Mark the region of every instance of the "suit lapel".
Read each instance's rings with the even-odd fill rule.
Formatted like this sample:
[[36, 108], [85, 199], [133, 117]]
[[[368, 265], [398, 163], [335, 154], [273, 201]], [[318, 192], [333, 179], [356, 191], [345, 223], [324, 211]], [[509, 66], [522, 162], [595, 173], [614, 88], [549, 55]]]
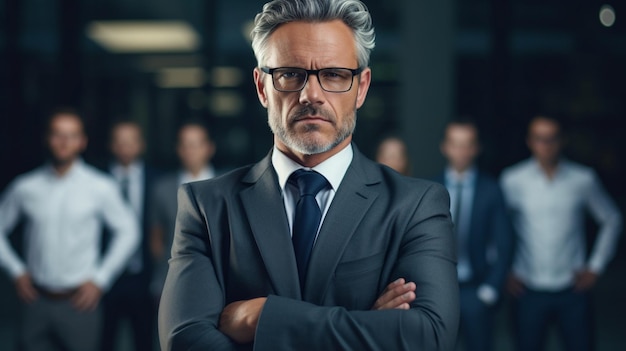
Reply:
[[264, 160], [255, 165], [242, 181], [251, 185], [240, 192], [243, 205], [248, 218], [250, 227], [276, 294], [296, 299], [301, 299], [300, 289], [296, 263], [283, 201], [276, 176], [271, 165], [271, 156], [267, 156]]
[[367, 186], [380, 182], [375, 168], [369, 164], [354, 146], [354, 158], [343, 179], [337, 191], [323, 223], [315, 245], [311, 254], [305, 286], [304, 300], [321, 305], [337, 265], [347, 245], [366, 213], [379, 194]]

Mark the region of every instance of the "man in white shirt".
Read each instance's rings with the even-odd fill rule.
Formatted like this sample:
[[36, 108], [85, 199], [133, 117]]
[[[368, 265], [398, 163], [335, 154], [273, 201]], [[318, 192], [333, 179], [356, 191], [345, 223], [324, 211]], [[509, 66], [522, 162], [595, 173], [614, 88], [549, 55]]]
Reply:
[[[99, 345], [100, 325], [99, 301], [104, 291], [108, 289], [137, 246], [138, 238], [137, 222], [123, 199], [115, 182], [100, 172], [84, 163], [79, 156], [88, 143], [83, 124], [79, 116], [73, 110], [59, 110], [51, 116], [48, 126], [47, 142], [52, 162], [19, 177], [7, 188], [0, 200], [0, 265], [14, 279], [18, 296], [24, 303], [19, 342], [23, 350], [55, 350], [58, 346], [65, 350], [97, 350]], [[25, 220], [25, 237], [24, 258], [20, 257], [11, 246], [7, 237], [20, 220]], [[111, 231], [112, 237], [108, 250], [102, 255], [100, 244], [103, 224]]]
[[[515, 298], [517, 347], [519, 351], [531, 351], [543, 349], [544, 337], [549, 323], [554, 317], [561, 328], [566, 350], [591, 350], [593, 346], [591, 316], [588, 293], [615, 253], [618, 238], [622, 227], [621, 216], [616, 206], [606, 192], [592, 169], [569, 161], [561, 156], [562, 139], [559, 121], [549, 117], [540, 116], [533, 119], [530, 124], [527, 142], [533, 157], [507, 169], [502, 174], [501, 181], [518, 239], [513, 268], [508, 284], [508, 289]], [[587, 257], [584, 219], [587, 211], [599, 225], [597, 238]]]
[[150, 237], [150, 247], [154, 260], [154, 271], [150, 289], [158, 299], [162, 289], [167, 271], [167, 260], [169, 260], [177, 209], [176, 193], [180, 185], [186, 183], [213, 178], [216, 174], [215, 168], [211, 163], [216, 147], [210, 135], [209, 130], [204, 124], [198, 121], [187, 121], [181, 125], [178, 131], [177, 152], [180, 162], [180, 169], [164, 176], [157, 180], [152, 191], [152, 202], [149, 215]]

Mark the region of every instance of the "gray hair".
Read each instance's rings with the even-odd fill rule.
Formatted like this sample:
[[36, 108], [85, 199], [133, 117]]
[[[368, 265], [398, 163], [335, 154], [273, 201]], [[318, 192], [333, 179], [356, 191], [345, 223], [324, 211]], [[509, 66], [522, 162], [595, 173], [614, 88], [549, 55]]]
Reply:
[[375, 45], [375, 35], [370, 14], [365, 4], [358, 0], [274, 0], [265, 4], [262, 11], [256, 15], [254, 28], [251, 33], [253, 50], [259, 66], [265, 62], [266, 44], [271, 34], [282, 24], [295, 21], [324, 22], [335, 20], [340, 20], [353, 30], [359, 67], [368, 67], [370, 53]]

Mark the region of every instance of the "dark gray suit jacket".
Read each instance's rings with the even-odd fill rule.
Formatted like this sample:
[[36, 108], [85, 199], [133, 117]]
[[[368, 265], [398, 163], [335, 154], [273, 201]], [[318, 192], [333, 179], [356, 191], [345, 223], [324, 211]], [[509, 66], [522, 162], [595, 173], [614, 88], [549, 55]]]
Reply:
[[[354, 158], [336, 194], [325, 218], [311, 256], [304, 291], [300, 291], [295, 258], [282, 197], [270, 155], [259, 163], [211, 180], [183, 185], [179, 191], [179, 207], [171, 262], [160, 306], [159, 327], [162, 349], [168, 350], [449, 350], [454, 346], [458, 324], [459, 302], [455, 262], [455, 246], [447, 192], [440, 184], [405, 177], [364, 157], [355, 149]], [[238, 345], [217, 329], [220, 313], [232, 301], [268, 296], [259, 320], [254, 345]], [[399, 277], [415, 282], [417, 297], [409, 310], [369, 311], [387, 285]]]

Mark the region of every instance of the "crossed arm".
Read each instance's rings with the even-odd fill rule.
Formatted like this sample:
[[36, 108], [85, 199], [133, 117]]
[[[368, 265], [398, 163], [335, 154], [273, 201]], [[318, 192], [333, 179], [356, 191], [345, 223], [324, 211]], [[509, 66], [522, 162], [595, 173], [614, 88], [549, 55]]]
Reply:
[[[259, 318], [262, 310], [267, 298], [261, 297], [254, 299], [234, 302], [226, 306], [222, 312], [219, 322], [219, 330], [236, 342], [242, 344], [248, 343], [253, 341]], [[410, 308], [410, 303], [416, 298], [415, 294], [416, 284], [412, 282], [405, 282], [404, 278], [400, 278], [388, 285], [382, 294], [376, 301], [371, 310], [399, 309], [406, 310]]]
[[396, 280], [385, 287], [369, 310], [350, 310], [341, 306], [324, 306], [272, 294], [249, 300], [228, 301], [224, 287], [227, 283], [221, 272], [226, 258], [221, 255], [226, 244], [221, 236], [212, 236], [207, 233], [207, 220], [190, 188], [184, 186], [179, 193], [179, 210], [170, 266], [159, 311], [159, 332], [163, 350], [201, 350], [207, 347], [217, 350], [263, 350], [380, 349], [413, 349], [448, 350], [455, 341], [458, 318], [458, 286], [454, 264], [454, 246], [447, 206], [445, 191], [434, 191], [421, 200], [430, 204], [412, 216], [404, 233], [395, 244], [399, 254], [384, 275]]

